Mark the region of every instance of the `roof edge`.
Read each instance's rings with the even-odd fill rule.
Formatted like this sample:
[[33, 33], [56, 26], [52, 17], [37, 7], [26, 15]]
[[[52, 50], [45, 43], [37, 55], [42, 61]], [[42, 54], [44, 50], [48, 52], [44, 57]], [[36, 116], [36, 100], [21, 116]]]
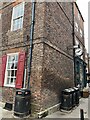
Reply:
[[84, 19], [78, 6], [76, 2], [74, 2], [80, 14], [83, 21], [84, 23]]

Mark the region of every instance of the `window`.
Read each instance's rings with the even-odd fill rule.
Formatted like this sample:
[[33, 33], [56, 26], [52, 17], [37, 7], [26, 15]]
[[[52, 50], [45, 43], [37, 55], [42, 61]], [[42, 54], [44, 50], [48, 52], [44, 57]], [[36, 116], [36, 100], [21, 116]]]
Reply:
[[79, 41], [75, 36], [75, 45], [79, 45]]
[[1, 20], [2, 15], [0, 12], [0, 18]]
[[78, 11], [78, 18], [80, 21], [80, 13]]
[[17, 70], [18, 57], [18, 53], [14, 53], [12, 54], [8, 54], [7, 57], [7, 62], [5, 75], [5, 79], [4, 86], [15, 87], [15, 83]]
[[[80, 46], [80, 47], [83, 52], [83, 46]], [[83, 54], [81, 57], [82, 61], [83, 59]]]
[[82, 38], [82, 30], [80, 28], [80, 35]]
[[75, 24], [75, 28], [78, 32], [78, 25], [76, 21]]
[[11, 27], [11, 31], [14, 31], [18, 29], [22, 29], [23, 25], [23, 21], [24, 11], [24, 3], [24, 2], [17, 5], [14, 7], [13, 7], [12, 20]]

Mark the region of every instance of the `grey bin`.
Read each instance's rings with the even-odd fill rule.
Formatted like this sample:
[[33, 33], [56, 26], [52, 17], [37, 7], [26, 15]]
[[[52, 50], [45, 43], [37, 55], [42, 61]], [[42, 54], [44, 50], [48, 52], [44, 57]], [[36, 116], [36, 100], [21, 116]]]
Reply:
[[74, 87], [75, 93], [75, 104], [78, 105], [79, 105], [79, 100], [80, 92], [78, 87]]
[[66, 89], [62, 91], [61, 102], [60, 109], [67, 110], [71, 110], [72, 108], [72, 91], [70, 89]]
[[30, 90], [26, 89], [19, 89], [17, 90], [16, 91], [15, 101], [14, 108], [14, 116], [20, 117], [24, 117], [30, 114], [30, 109], [31, 111], [30, 104], [30, 99], [31, 95]]

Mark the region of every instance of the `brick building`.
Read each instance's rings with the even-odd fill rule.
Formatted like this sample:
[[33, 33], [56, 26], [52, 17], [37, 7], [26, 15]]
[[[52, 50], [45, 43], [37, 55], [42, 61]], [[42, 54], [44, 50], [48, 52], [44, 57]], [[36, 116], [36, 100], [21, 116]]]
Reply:
[[[30, 80], [31, 100], [31, 104], [32, 108], [31, 112], [34, 113], [42, 111], [48, 108], [55, 108], [55, 106], [59, 107], [61, 91], [66, 88], [73, 87], [75, 82], [74, 79], [74, 71], [75, 73], [74, 65], [75, 51], [72, 49], [67, 49], [71, 46], [75, 45], [77, 40], [84, 51], [85, 46], [84, 45], [84, 38], [83, 19], [79, 10], [77, 6], [76, 3], [69, 3], [65, 2], [60, 3], [56, 2], [57, 3], [35, 3], [35, 13], [34, 26], [33, 39], [32, 62]], [[1, 52], [0, 57], [2, 57], [2, 78], [1, 82], [2, 90], [2, 98], [3, 102], [13, 102], [14, 94], [16, 89], [29, 86], [28, 85], [28, 73], [29, 67], [28, 69], [29, 62], [30, 36], [30, 31], [32, 12], [32, 4], [28, 2], [20, 2], [16, 1], [18, 2], [8, 3], [3, 3], [3, 4], [0, 10], [0, 23], [2, 23], [2, 32], [1, 30], [2, 39], [0, 39], [0, 52]], [[78, 29], [80, 26], [80, 30], [77, 31], [76, 19], [78, 21], [77, 17], [78, 17], [77, 15], [78, 11], [79, 11], [80, 22]], [[78, 59], [82, 61], [83, 61], [84, 55], [83, 58], [76, 58]], [[76, 26], [74, 30], [74, 27], [74, 22]], [[73, 15], [76, 16], [76, 17], [73, 17]]]
[[[78, 7], [77, 4], [74, 4], [74, 39], [75, 43], [74, 44], [79, 46], [80, 50], [81, 49], [80, 53], [79, 51], [77, 55], [77, 50], [76, 48], [75, 51], [75, 75], [74, 73], [75, 77], [74, 78], [76, 86], [78, 84], [80, 84], [81, 88], [81, 89], [86, 86], [86, 65], [87, 65], [85, 61], [85, 50], [86, 52], [85, 48], [84, 35], [84, 20]], [[78, 56], [79, 53], [81, 55]]]
[[86, 68], [87, 74], [89, 71], [89, 54], [88, 54], [86, 49], [85, 56], [85, 61], [87, 65]]
[[88, 71], [90, 74], [90, 54], [88, 57]]
[[86, 56], [87, 69], [87, 82], [90, 83], [90, 57], [88, 52]]

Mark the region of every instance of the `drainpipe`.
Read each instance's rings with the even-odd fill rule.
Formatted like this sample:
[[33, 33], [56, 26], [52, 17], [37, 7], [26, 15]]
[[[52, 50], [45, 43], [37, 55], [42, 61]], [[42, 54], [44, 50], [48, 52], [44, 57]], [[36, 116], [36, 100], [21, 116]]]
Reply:
[[28, 68], [28, 89], [30, 89], [30, 80], [31, 70], [32, 56], [33, 42], [33, 37], [34, 31], [34, 27], [35, 13], [35, 0], [32, 0], [32, 16], [31, 21], [30, 34], [30, 46], [29, 57], [28, 64], [29, 62], [28, 66], [29, 70]]
[[[72, 2], [72, 17], [73, 15], [72, 21], [72, 25], [73, 29], [72, 30], [73, 42], [73, 46], [75, 46], [75, 40], [74, 31], [75, 33], [74, 28], [74, 2]], [[76, 81], [75, 72], [76, 74], [75, 67], [75, 49], [73, 49], [73, 53], [74, 65], [74, 83], [76, 87], [76, 82], [75, 79]]]

